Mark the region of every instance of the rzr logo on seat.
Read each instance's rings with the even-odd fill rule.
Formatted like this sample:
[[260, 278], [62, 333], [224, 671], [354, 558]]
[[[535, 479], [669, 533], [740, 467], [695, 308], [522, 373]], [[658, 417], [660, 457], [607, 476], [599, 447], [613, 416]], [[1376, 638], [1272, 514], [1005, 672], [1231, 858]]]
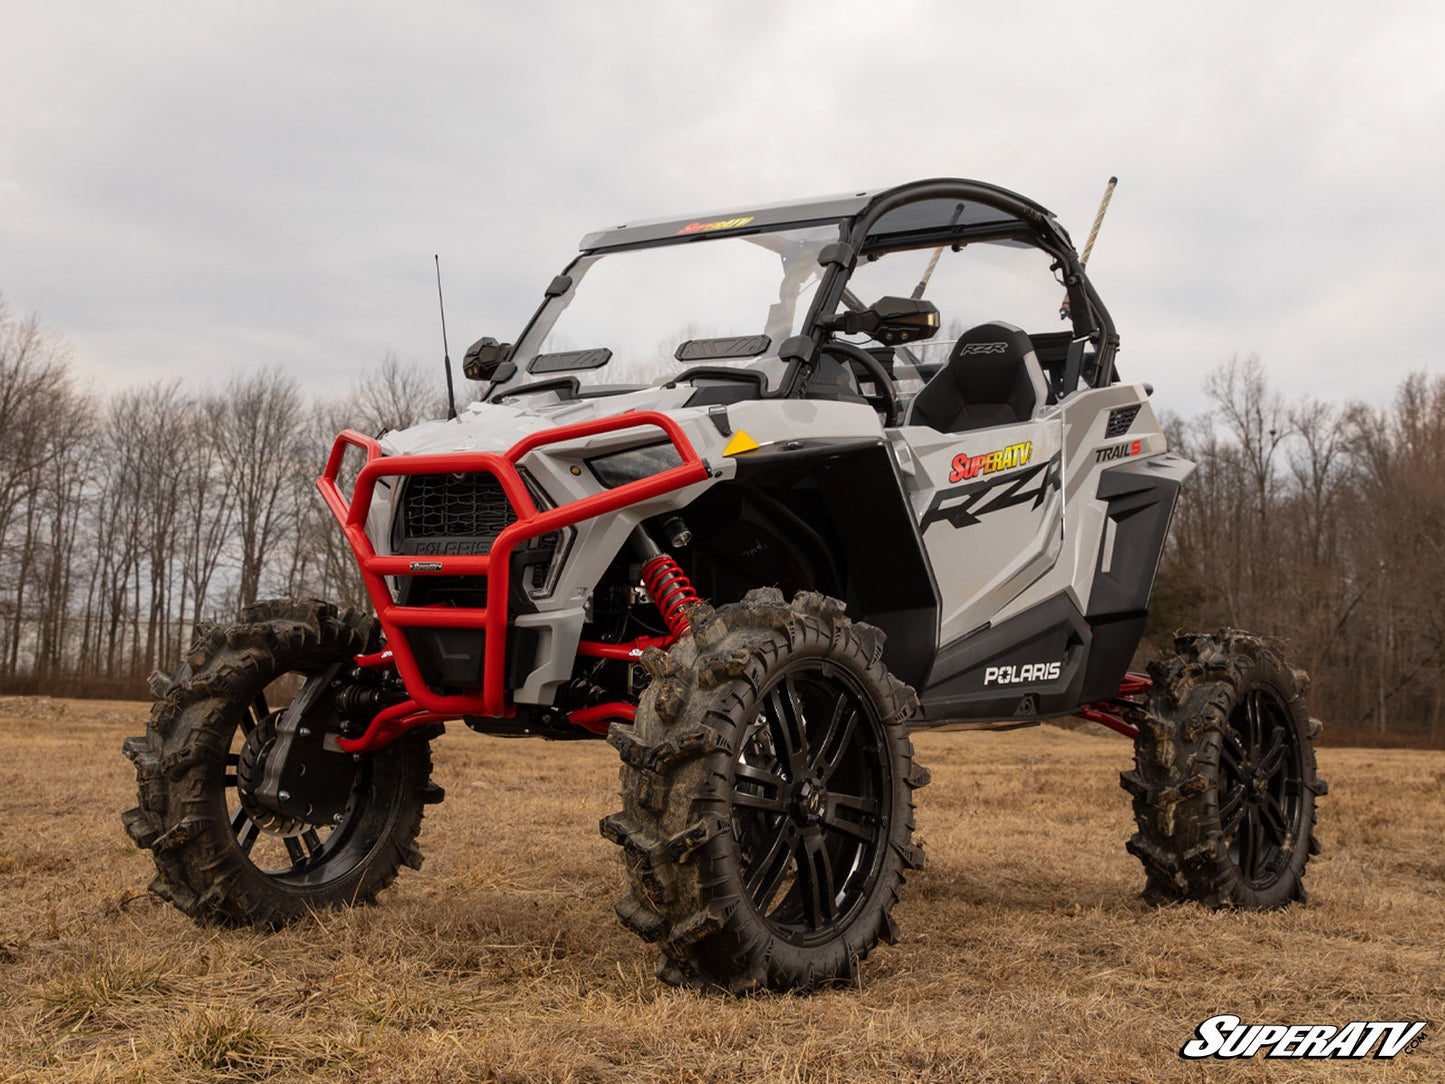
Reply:
[[960, 356], [975, 355], [1001, 354], [1007, 352], [1009, 345], [1005, 342], [993, 342], [989, 343], [973, 343], [965, 344], [960, 352]]
[[983, 684], [986, 686], [992, 684], [1004, 685], [1057, 680], [1061, 673], [1061, 661], [1028, 663], [1021, 666], [1009, 665], [986, 668]]

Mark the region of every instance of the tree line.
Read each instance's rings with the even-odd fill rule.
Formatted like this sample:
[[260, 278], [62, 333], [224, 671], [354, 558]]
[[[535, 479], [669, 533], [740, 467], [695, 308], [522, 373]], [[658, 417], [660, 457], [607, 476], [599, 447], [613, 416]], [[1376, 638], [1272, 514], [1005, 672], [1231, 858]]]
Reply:
[[[375, 432], [442, 415], [436, 375], [387, 357], [338, 397], [310, 401], [293, 378], [277, 370], [237, 374], [220, 387], [198, 391], [168, 380], [101, 395], [81, 387], [67, 366], [65, 341], [35, 320], [13, 316], [0, 298], [0, 626], [0, 692], [141, 696], [150, 670], [174, 666], [199, 623], [229, 621], [241, 606], [268, 595], [315, 595], [358, 606], [367, 605], [352, 555], [312, 485], [334, 436], [343, 427]], [[1224, 362], [1206, 382], [1211, 409], [1197, 418], [1165, 418], [1173, 448], [1199, 464], [1178, 505], [1155, 587], [1146, 651], [1167, 651], [1171, 629], [1234, 626], [1287, 639], [1289, 657], [1313, 676], [1311, 705], [1337, 739], [1445, 744], [1445, 377], [1410, 376], [1387, 408], [1284, 397], [1270, 389], [1258, 358]]]

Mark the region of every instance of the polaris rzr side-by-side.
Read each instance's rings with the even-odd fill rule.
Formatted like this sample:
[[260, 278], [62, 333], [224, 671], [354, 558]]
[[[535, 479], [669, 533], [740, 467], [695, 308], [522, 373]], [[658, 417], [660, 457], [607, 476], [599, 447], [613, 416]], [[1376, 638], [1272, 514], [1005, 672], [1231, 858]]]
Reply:
[[1301, 898], [1319, 794], [1304, 673], [1286, 663], [1277, 644], [1235, 630], [1178, 636], [1174, 655], [1129, 675], [1176, 496], [1193, 465], [1169, 452], [1145, 385], [1118, 381], [1115, 329], [1067, 234], [1041, 205], [991, 184], [946, 178], [828, 198], [620, 226], [588, 235], [513, 345], [482, 338], [463, 366], [486, 390], [458, 415], [375, 437], [343, 431], [317, 484], [360, 563], [374, 616], [312, 600], [260, 602], [229, 627], [200, 629], [176, 672], [152, 677], [155, 703], [146, 735], [125, 742], [139, 779], [139, 801], [124, 823], [159, 868], [152, 889], [198, 921], [277, 926], [319, 908], [371, 901], [404, 863], [416, 867], [423, 806], [439, 800], [428, 744], [454, 719], [482, 733], [607, 738], [621, 756], [621, 811], [602, 820], [602, 834], [622, 847], [627, 888], [615, 908], [624, 925], [661, 948], [658, 974], [668, 982], [733, 990], [807, 988], [848, 978], [880, 939], [890, 940], [905, 870], [920, 868], [912, 794], [929, 776], [913, 759], [910, 729], [961, 723], [1010, 727], [1081, 714], [1135, 739], [1136, 767], [1121, 778], [1133, 801], [1149, 899], [1271, 909]]

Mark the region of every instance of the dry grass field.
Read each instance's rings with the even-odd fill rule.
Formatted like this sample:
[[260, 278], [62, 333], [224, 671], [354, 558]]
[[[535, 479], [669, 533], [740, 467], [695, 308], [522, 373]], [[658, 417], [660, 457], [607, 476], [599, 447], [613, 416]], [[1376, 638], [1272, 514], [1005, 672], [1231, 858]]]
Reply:
[[[935, 782], [920, 794], [918, 824], [929, 867], [911, 878], [898, 914], [905, 940], [865, 962], [860, 989], [734, 1000], [669, 989], [652, 978], [652, 950], [619, 927], [610, 910], [621, 880], [618, 853], [597, 834], [597, 818], [617, 808], [615, 754], [605, 744], [491, 740], [457, 728], [437, 743], [438, 777], [449, 799], [427, 813], [424, 871], [406, 871], [377, 907], [321, 916], [277, 934], [203, 930], [145, 892], [152, 866], [122, 832], [118, 814], [133, 803], [133, 778], [119, 743], [143, 726], [144, 704], [0, 698], [0, 1080], [9, 1081], [923, 1081], [1072, 1082], [1445, 1080], [1445, 752], [1323, 749], [1319, 763], [1332, 788], [1321, 809], [1322, 854], [1310, 867], [1311, 903], [1272, 915], [1210, 913], [1192, 906], [1152, 910], [1137, 900], [1143, 872], [1122, 847], [1133, 822], [1116, 774], [1132, 760], [1125, 740], [1047, 727], [1016, 732], [920, 734], [916, 745]], [[1202, 1019], [1224, 1011], [1261, 1023], [1343, 1023], [1353, 1019], [1434, 1020], [1418, 1050], [1389, 1062], [1181, 1062], [1176, 1053]]]

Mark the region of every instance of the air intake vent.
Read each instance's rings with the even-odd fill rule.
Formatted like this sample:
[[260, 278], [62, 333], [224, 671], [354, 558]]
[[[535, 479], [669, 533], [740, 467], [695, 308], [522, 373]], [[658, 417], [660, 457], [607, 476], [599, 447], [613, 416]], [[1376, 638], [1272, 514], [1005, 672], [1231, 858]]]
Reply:
[[1130, 429], [1140, 409], [1140, 403], [1115, 409], [1110, 412], [1105, 433], [1105, 439], [1110, 439], [1122, 436]]

